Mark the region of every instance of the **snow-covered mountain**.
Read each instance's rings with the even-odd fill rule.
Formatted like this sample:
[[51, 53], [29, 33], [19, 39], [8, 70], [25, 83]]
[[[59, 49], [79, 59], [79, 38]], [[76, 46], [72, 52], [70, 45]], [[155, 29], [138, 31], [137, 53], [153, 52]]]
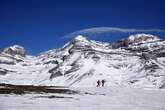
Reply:
[[130, 36], [126, 39], [121, 40], [110, 44], [91, 40], [83, 36], [79, 35], [59, 49], [55, 49], [44, 52], [37, 56], [33, 56], [25, 55], [25, 49], [20, 46], [13, 46], [5, 49], [0, 55], [0, 83], [23, 84], [46, 85], [51, 85], [74, 86], [82, 87], [91, 86], [96, 86], [96, 82], [99, 78], [100, 80], [105, 79], [106, 81], [106, 86], [116, 85], [119, 86], [135, 86], [142, 87], [165, 88], [165, 41], [156, 36], [148, 34], [136, 34]]

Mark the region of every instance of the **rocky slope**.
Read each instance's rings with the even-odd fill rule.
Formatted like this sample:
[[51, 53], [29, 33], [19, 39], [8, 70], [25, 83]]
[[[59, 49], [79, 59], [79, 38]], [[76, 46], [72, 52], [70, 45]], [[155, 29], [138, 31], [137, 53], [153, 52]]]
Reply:
[[25, 55], [25, 51], [23, 48], [13, 49], [17, 51], [12, 53], [10, 49], [5, 49], [0, 55], [0, 83], [23, 84], [46, 85], [74, 86], [84, 87], [89, 86], [96, 86], [96, 82], [99, 78], [100, 80], [105, 79], [106, 81], [106, 86], [110, 86], [114, 85], [121, 86], [131, 86], [161, 88], [165, 88], [165, 41], [156, 36], [151, 35], [147, 34], [135, 34], [137, 35], [132, 35], [125, 39], [112, 43], [113, 44], [99, 42], [88, 39], [80, 35], [76, 37], [61, 48], [60, 49], [56, 49], [41, 53], [39, 56], [33, 56]]

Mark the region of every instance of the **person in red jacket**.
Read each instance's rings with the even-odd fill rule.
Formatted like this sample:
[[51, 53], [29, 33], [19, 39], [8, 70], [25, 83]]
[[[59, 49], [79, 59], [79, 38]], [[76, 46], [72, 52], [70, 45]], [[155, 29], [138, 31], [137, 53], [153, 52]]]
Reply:
[[101, 81], [99, 80], [97, 80], [97, 87], [100, 87], [101, 83]]

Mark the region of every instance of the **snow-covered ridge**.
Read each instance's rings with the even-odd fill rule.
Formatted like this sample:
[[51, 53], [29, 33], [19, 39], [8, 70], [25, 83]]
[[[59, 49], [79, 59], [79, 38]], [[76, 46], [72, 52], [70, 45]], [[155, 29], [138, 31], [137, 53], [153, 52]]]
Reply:
[[131, 40], [135, 40], [135, 39], [144, 37], [145, 38], [149, 38], [155, 40], [160, 40], [160, 38], [159, 37], [154, 35], [141, 33], [142, 34], [140, 34], [131, 35], [127, 38]]
[[146, 42], [150, 42], [160, 40], [160, 38], [156, 36], [150, 34], [146, 34], [142, 33], [143, 34], [138, 34], [129, 36], [128, 39], [131, 41], [135, 42], [139, 42], [143, 43]]
[[[159, 88], [164, 88], [165, 86], [165, 41], [160, 39], [156, 36], [145, 34], [137, 34], [113, 43], [112, 44], [100, 42], [88, 39], [81, 35], [77, 36], [72, 40], [63, 46], [62, 48], [50, 50], [42, 53], [38, 56], [30, 57], [27, 55], [22, 57], [22, 54], [25, 54], [24, 48], [19, 46], [15, 46], [7, 48], [6, 51], [0, 54], [0, 83], [23, 84], [46, 85], [74, 86], [82, 87], [91, 86], [96, 86], [96, 81], [99, 79], [106, 79], [106, 86], [118, 85], [123, 86], [131, 86]], [[15, 51], [14, 55], [10, 53], [10, 49]]]

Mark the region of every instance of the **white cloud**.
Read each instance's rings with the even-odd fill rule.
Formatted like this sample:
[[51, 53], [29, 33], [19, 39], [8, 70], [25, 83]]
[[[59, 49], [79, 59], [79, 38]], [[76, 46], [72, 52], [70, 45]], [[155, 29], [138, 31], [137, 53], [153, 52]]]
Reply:
[[165, 30], [161, 29], [128, 29], [124, 28], [110, 27], [95, 27], [93, 28], [83, 29], [69, 34], [63, 37], [64, 38], [66, 38], [75, 37], [71, 35], [73, 35], [87, 33], [91, 33], [89, 34], [96, 33], [111, 32], [113, 33], [118, 32], [127, 33], [131, 32], [129, 33], [134, 32], [144, 32], [142, 33], [149, 32], [158, 32], [165, 33]]

